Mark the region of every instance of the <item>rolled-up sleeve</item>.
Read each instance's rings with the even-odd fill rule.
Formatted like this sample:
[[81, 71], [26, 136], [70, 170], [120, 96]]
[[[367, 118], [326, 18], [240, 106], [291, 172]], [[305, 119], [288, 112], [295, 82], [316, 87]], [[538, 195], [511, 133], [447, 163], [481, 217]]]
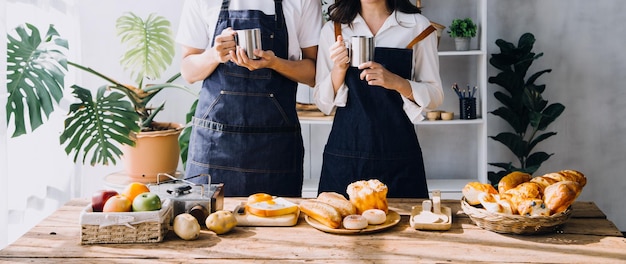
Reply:
[[341, 107], [345, 106], [347, 100], [348, 88], [345, 83], [341, 85], [336, 94], [333, 88], [330, 72], [333, 66], [333, 62], [330, 58], [329, 49], [334, 42], [334, 26], [332, 22], [328, 22], [322, 29], [319, 43], [316, 70], [316, 85], [314, 88], [314, 101], [318, 108], [325, 114], [329, 115], [334, 111], [336, 107]]

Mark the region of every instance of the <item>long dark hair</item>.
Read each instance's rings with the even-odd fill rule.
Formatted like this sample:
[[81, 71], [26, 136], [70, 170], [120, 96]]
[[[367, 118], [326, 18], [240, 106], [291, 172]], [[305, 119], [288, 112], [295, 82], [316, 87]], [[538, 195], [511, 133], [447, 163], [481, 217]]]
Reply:
[[[344, 24], [351, 24], [354, 19], [361, 9], [361, 5], [360, 0], [335, 0], [335, 2], [329, 6], [328, 11], [330, 20]], [[408, 0], [386, 0], [386, 4], [390, 11], [398, 11], [411, 14], [417, 13], [421, 13], [421, 9], [414, 5]]]

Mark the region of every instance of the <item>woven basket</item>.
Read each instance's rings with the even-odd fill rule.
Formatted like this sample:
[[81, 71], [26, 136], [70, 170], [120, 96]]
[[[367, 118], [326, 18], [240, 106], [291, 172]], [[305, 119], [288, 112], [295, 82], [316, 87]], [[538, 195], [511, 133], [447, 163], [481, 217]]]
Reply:
[[88, 205], [81, 213], [80, 219], [81, 227], [81, 244], [101, 244], [134, 243], [150, 243], [161, 242], [170, 228], [170, 222], [172, 218], [172, 208], [170, 200], [166, 199], [163, 203], [160, 211], [144, 212], [112, 213], [96, 213], [91, 210], [91, 205]]
[[499, 233], [512, 234], [529, 235], [546, 233], [555, 231], [568, 220], [572, 212], [570, 207], [566, 211], [549, 216], [533, 216], [511, 215], [489, 212], [482, 208], [469, 205], [463, 196], [461, 200], [462, 209], [477, 226], [487, 230]]

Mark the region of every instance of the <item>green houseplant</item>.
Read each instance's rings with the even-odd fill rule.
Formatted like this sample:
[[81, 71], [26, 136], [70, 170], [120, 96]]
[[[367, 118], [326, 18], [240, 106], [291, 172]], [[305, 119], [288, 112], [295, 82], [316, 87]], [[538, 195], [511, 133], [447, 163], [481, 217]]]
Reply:
[[496, 185], [503, 176], [513, 171], [522, 171], [532, 174], [538, 170], [542, 163], [552, 155], [542, 151], [533, 152], [534, 148], [541, 142], [557, 134], [556, 132], [544, 132], [551, 123], [562, 114], [565, 108], [562, 104], [558, 103], [549, 104], [542, 96], [546, 88], [545, 84], [536, 84], [537, 79], [545, 73], [551, 72], [551, 69], [542, 70], [526, 77], [528, 71], [534, 60], [542, 57], [543, 53], [535, 54], [532, 50], [535, 40], [534, 34], [526, 33], [520, 37], [517, 46], [501, 39], [496, 40], [496, 44], [500, 49], [501, 53], [493, 54], [489, 61], [491, 65], [500, 71], [497, 76], [493, 76], [488, 79], [489, 83], [497, 84], [505, 90], [494, 92], [494, 96], [503, 105], [490, 113], [503, 119], [512, 128], [514, 132], [502, 132], [495, 136], [489, 137], [503, 144], [517, 157], [519, 163], [516, 167], [512, 162], [506, 163], [488, 163], [504, 170], [497, 172], [489, 171], [488, 177], [492, 184]]
[[477, 25], [473, 21], [471, 18], [465, 18], [463, 19], [453, 19], [448, 31], [450, 37], [454, 38], [455, 42], [455, 46], [456, 50], [469, 50], [470, 39], [476, 36], [477, 29]]
[[[68, 48], [68, 44], [51, 25], [43, 38], [35, 26], [27, 24], [15, 28], [16, 38], [8, 34], [7, 57], [7, 88], [9, 95], [7, 106], [7, 121], [10, 123], [13, 116], [15, 130], [12, 137], [26, 134], [28, 125], [33, 131], [43, 123], [43, 114], [47, 117], [56, 109], [60, 100], [63, 96], [64, 78], [69, 65], [97, 76], [107, 82], [98, 88], [94, 97], [91, 90], [77, 85], [71, 85], [72, 93], [78, 102], [71, 104], [65, 123], [65, 128], [60, 137], [60, 141], [68, 155], [73, 154], [74, 163], [81, 159], [84, 164], [88, 160], [91, 165], [99, 164], [106, 165], [110, 163], [116, 164], [116, 160], [122, 156], [121, 146], [136, 146], [137, 136], [149, 131], [173, 129], [158, 122], [154, 122], [154, 117], [164, 108], [164, 103], [154, 107], [150, 104], [152, 98], [165, 88], [177, 88], [196, 94], [186, 86], [173, 83], [181, 74], [177, 74], [158, 84], [147, 84], [145, 80], [157, 80], [172, 62], [175, 52], [170, 22], [166, 18], [151, 13], [145, 20], [132, 13], [125, 13], [116, 20], [117, 35], [128, 48], [119, 62], [136, 82], [135, 85], [124, 84], [91, 68], [67, 60], [65, 53]], [[180, 133], [182, 126], [172, 128]]]

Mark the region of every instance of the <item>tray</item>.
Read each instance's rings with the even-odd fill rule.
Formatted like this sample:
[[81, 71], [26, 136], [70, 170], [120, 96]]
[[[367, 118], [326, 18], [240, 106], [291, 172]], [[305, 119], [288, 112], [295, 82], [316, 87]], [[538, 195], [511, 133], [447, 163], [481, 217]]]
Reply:
[[378, 225], [369, 225], [364, 229], [355, 230], [351, 229], [346, 229], [342, 227], [335, 229], [331, 228], [320, 223], [314, 219], [309, 217], [305, 213], [305, 219], [307, 223], [317, 229], [328, 233], [339, 234], [351, 235], [360, 234], [366, 234], [370, 233], [377, 232], [390, 228], [398, 224], [401, 218], [399, 214], [392, 210], [388, 210], [387, 217], [386, 221], [382, 224]]
[[441, 213], [447, 216], [447, 221], [439, 223], [422, 223], [413, 221], [414, 217], [422, 212], [423, 207], [418, 205], [412, 207], [411, 217], [409, 221], [412, 228], [419, 230], [426, 230], [443, 231], [451, 229], [452, 220], [451, 207], [441, 206]]

